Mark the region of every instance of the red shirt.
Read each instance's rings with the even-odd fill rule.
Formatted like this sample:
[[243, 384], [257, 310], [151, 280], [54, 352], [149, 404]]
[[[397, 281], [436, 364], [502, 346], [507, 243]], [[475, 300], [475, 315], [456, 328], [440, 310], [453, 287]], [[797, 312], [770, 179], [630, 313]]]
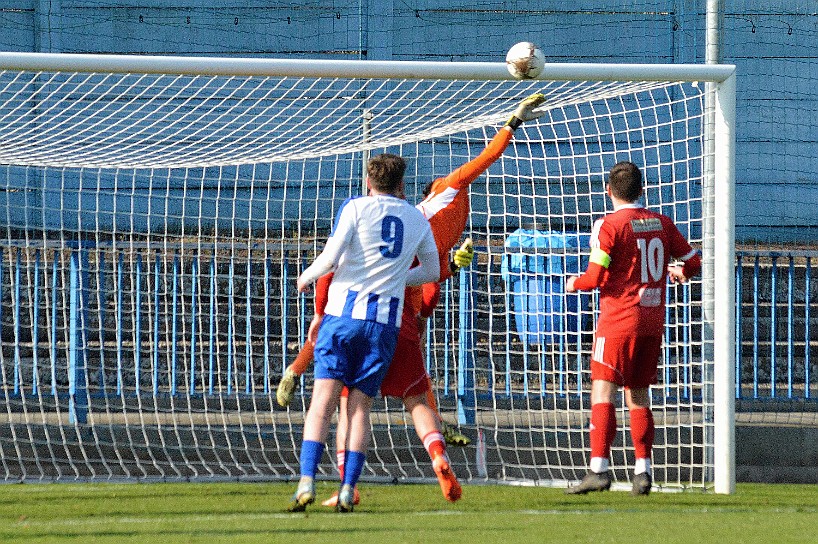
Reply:
[[701, 260], [669, 217], [634, 204], [623, 206], [595, 223], [591, 241], [592, 251], [588, 269], [574, 284], [575, 289], [584, 290], [600, 287], [600, 315], [597, 325], [597, 336], [607, 337], [638, 336], [661, 336], [663, 332], [667, 268], [672, 258], [686, 261], [685, 273], [693, 276], [698, 270]]

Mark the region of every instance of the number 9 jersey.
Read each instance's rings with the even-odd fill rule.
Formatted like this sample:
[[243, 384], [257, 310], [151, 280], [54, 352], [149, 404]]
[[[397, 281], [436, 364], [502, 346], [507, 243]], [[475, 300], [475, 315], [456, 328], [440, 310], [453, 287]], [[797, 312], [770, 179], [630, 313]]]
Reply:
[[661, 336], [663, 332], [667, 271], [671, 258], [685, 261], [686, 270], [692, 275], [700, 268], [700, 258], [669, 217], [646, 209], [637, 204], [627, 204], [616, 208], [614, 212], [595, 222], [591, 240], [591, 254], [588, 269], [573, 285], [578, 289], [600, 288], [600, 316], [596, 328], [598, 336], [613, 338], [631, 336]]
[[328, 294], [326, 314], [376, 322], [400, 327], [404, 300], [404, 292], [412, 263], [416, 255], [431, 254], [437, 261], [437, 248], [428, 222], [418, 210], [403, 199], [385, 195], [348, 198], [339, 211], [325, 250], [331, 253], [337, 247], [337, 266]]

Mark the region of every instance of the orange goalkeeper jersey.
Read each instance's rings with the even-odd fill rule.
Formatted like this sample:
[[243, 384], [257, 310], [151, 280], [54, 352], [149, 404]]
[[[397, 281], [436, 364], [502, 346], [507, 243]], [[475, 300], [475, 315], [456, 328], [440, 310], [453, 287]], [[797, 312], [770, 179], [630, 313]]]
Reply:
[[417, 207], [429, 221], [437, 245], [440, 258], [440, 282], [451, 276], [448, 264], [450, 251], [459, 240], [464, 231], [470, 210], [468, 190], [469, 185], [503, 154], [513, 136], [512, 130], [501, 129], [484, 150], [475, 158], [444, 177], [436, 179], [431, 186], [431, 192]]

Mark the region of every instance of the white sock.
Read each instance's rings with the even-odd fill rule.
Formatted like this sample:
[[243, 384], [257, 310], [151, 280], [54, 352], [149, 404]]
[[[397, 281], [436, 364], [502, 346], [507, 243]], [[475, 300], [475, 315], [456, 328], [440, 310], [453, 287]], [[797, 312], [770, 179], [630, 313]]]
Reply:
[[595, 473], [602, 473], [608, 471], [609, 465], [609, 461], [607, 458], [597, 457], [592, 457], [590, 464], [590, 470]]
[[651, 471], [651, 462], [649, 458], [639, 458], [641, 459], [636, 459], [634, 473], [638, 475], [639, 474], [646, 473], [650, 475]]

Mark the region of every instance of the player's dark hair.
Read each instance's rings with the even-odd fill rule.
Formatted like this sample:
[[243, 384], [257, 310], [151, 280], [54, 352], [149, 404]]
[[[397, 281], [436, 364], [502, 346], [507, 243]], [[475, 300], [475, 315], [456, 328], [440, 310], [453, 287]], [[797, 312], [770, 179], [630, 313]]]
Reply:
[[397, 155], [385, 153], [371, 158], [367, 165], [367, 174], [369, 181], [371, 187], [379, 192], [393, 194], [397, 192], [403, 179], [404, 174], [406, 167], [406, 163], [404, 159]]
[[612, 195], [621, 200], [628, 202], [634, 202], [639, 199], [643, 192], [642, 183], [642, 174], [640, 170], [634, 163], [627, 161], [623, 161], [616, 164], [611, 170], [609, 174], [608, 181]]

